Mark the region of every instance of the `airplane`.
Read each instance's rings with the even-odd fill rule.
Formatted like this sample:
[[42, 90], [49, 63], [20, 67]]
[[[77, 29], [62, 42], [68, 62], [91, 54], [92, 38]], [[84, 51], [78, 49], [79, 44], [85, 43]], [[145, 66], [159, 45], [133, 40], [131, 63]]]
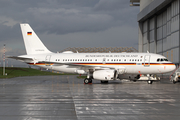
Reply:
[[[26, 63], [30, 65], [35, 65], [43, 68], [69, 73], [84, 74], [88, 76], [84, 79], [84, 84], [92, 83], [92, 80], [99, 80], [103, 83], [107, 83], [112, 80], [121, 80], [124, 75], [132, 75], [135, 77], [128, 77], [135, 80], [139, 79], [141, 75], [146, 75], [148, 76], [158, 74], [167, 73], [175, 70], [176, 66], [171, 62], [167, 60], [167, 58], [161, 55], [152, 53], [96, 53], [74, 53], [71, 51], [67, 51], [60, 53], [54, 53], [48, 50], [33, 30], [30, 25], [25, 23], [26, 24], [20, 24], [21, 29], [24, 42], [26, 50], [27, 55], [12, 56], [7, 57], [9, 58], [15, 59]], [[148, 84], [152, 84], [153, 80], [147, 79]]]

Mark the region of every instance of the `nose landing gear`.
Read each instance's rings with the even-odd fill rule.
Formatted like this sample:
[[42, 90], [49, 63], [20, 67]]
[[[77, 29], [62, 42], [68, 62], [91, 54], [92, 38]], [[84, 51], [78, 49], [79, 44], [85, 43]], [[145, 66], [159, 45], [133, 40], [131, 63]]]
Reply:
[[148, 84], [152, 84], [154, 82], [152, 80], [148, 80], [147, 82]]

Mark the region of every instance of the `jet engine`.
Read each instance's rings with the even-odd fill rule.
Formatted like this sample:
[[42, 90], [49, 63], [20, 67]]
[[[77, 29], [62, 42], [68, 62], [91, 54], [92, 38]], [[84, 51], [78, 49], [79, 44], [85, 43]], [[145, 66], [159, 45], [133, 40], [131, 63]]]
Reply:
[[97, 70], [99, 71], [94, 71], [93, 74], [93, 78], [99, 80], [115, 80], [117, 77], [117, 71], [115, 70]]

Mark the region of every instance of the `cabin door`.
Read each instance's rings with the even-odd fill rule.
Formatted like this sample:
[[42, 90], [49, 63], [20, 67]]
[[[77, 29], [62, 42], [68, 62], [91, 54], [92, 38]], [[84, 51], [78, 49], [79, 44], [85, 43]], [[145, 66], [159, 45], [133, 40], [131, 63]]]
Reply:
[[[51, 55], [47, 55], [45, 59], [46, 62], [50, 62]], [[52, 64], [49, 63], [45, 63], [46, 66], [50, 66]]]
[[149, 67], [150, 65], [150, 55], [145, 55], [144, 60], [144, 65], [145, 67]]
[[45, 59], [45, 61], [49, 62], [51, 57], [51, 55], [47, 55]]

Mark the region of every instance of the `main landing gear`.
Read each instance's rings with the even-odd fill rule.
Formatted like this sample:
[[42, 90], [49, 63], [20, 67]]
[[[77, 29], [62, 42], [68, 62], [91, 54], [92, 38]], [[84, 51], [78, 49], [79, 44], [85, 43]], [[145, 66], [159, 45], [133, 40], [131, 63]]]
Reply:
[[92, 83], [92, 79], [90, 78], [85, 78], [84, 80], [84, 84], [91, 84]]

